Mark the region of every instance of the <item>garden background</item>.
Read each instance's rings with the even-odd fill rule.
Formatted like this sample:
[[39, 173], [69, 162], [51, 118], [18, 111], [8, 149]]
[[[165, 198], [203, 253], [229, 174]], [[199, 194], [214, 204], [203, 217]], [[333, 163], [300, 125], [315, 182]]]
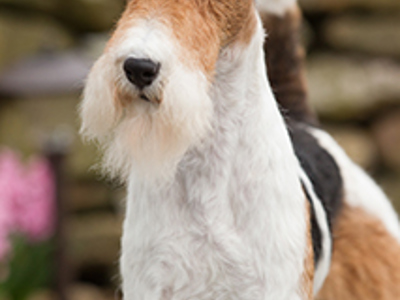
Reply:
[[[53, 208], [59, 213], [54, 229], [46, 223], [41, 224], [45, 233], [38, 238], [16, 220], [20, 233], [14, 235], [0, 262], [0, 299], [55, 299], [54, 291], [61, 293], [65, 298], [74, 300], [113, 299], [118, 284], [117, 267], [124, 195], [123, 187], [106, 181], [91, 168], [99, 158], [94, 146], [83, 144], [78, 135], [79, 123], [77, 109], [85, 77], [92, 63], [101, 52], [113, 26], [124, 6], [124, 0], [0, 0], [0, 173], [6, 167], [19, 170], [14, 176], [26, 186], [40, 182], [51, 185], [35, 193], [37, 199], [58, 199]], [[363, 166], [382, 186], [391, 198], [395, 206], [400, 210], [400, 0], [300, 0], [304, 13], [303, 39], [307, 49], [307, 74], [311, 101], [324, 126], [346, 150], [354, 160]], [[0, 175], [0, 185], [11, 188], [11, 183]], [[50, 164], [43, 163], [42, 157], [50, 159]], [[52, 187], [49, 180], [58, 184]]]

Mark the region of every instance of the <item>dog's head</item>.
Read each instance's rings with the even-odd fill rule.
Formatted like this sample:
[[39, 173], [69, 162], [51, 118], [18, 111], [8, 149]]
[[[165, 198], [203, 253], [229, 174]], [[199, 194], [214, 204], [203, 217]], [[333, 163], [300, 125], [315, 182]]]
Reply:
[[125, 176], [133, 171], [152, 176], [173, 169], [179, 159], [189, 148], [197, 143], [209, 132], [213, 106], [209, 93], [215, 77], [217, 62], [222, 50], [236, 43], [248, 43], [255, 28], [255, 12], [253, 0], [130, 0], [103, 54], [94, 65], [88, 78], [81, 107], [82, 126], [81, 131], [85, 137], [99, 141], [105, 149], [103, 167], [113, 175]]

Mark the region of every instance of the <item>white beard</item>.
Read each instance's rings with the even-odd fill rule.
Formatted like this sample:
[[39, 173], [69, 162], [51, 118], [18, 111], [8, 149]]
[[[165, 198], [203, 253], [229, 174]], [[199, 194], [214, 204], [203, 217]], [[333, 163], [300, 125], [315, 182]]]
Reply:
[[[180, 62], [180, 52], [168, 36], [161, 33], [155, 28], [149, 38], [149, 29], [138, 27], [128, 34], [127, 42], [116, 49], [112, 48], [99, 59], [94, 66], [88, 78], [81, 107], [82, 126], [81, 131], [82, 135], [89, 139], [99, 142], [104, 151], [102, 163], [102, 170], [113, 177], [121, 177], [124, 181], [131, 172], [135, 172], [136, 176], [145, 177], [150, 180], [162, 177], [170, 177], [174, 174], [178, 161], [190, 147], [195, 145], [204, 137], [211, 127], [210, 122], [213, 110], [211, 100], [208, 94], [209, 83], [205, 75], [196, 69], [187, 67]], [[146, 95], [161, 103], [147, 102], [141, 99], [138, 91], [125, 77], [122, 70], [122, 63], [127, 57], [137, 55], [138, 49], [149, 57], [154, 58], [162, 64], [161, 72], [157, 81], [145, 90]], [[140, 37], [146, 33], [147, 45]]]

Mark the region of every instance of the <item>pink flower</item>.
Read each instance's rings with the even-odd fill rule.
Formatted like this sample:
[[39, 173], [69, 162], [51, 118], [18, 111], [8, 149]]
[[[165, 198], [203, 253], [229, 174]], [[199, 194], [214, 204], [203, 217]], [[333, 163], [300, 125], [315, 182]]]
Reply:
[[49, 165], [44, 159], [38, 159], [31, 162], [26, 169], [20, 161], [18, 156], [8, 149], [0, 153], [0, 260], [4, 258], [10, 249], [9, 238], [10, 234], [23, 234], [27, 236], [31, 242], [41, 241], [48, 238], [52, 234], [54, 219], [54, 199], [55, 193], [54, 178]]
[[53, 232], [55, 211], [55, 203], [54, 199], [55, 195], [54, 177], [48, 162], [43, 159], [38, 159], [31, 162], [27, 170], [25, 181], [24, 197], [19, 209], [19, 213], [17, 220], [18, 229], [29, 237], [31, 241], [41, 241], [50, 237]]

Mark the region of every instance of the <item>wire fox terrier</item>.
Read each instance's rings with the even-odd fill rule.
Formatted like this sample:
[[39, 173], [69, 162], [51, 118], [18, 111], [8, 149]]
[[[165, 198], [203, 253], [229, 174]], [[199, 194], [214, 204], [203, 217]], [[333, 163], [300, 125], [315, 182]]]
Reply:
[[[398, 219], [389, 201], [367, 175], [352, 163], [336, 143], [323, 131], [298, 120], [284, 121], [267, 77], [263, 47], [264, 33], [258, 10], [267, 19], [293, 18], [294, 0], [263, 0], [256, 3], [252, 0], [130, 0], [104, 53], [94, 65], [89, 75], [81, 107], [82, 135], [99, 142], [104, 151], [103, 170], [126, 181], [128, 189], [120, 265], [124, 298], [128, 300], [248, 299], [295, 300], [399, 299], [400, 255]], [[282, 106], [288, 104], [277, 94]]]

